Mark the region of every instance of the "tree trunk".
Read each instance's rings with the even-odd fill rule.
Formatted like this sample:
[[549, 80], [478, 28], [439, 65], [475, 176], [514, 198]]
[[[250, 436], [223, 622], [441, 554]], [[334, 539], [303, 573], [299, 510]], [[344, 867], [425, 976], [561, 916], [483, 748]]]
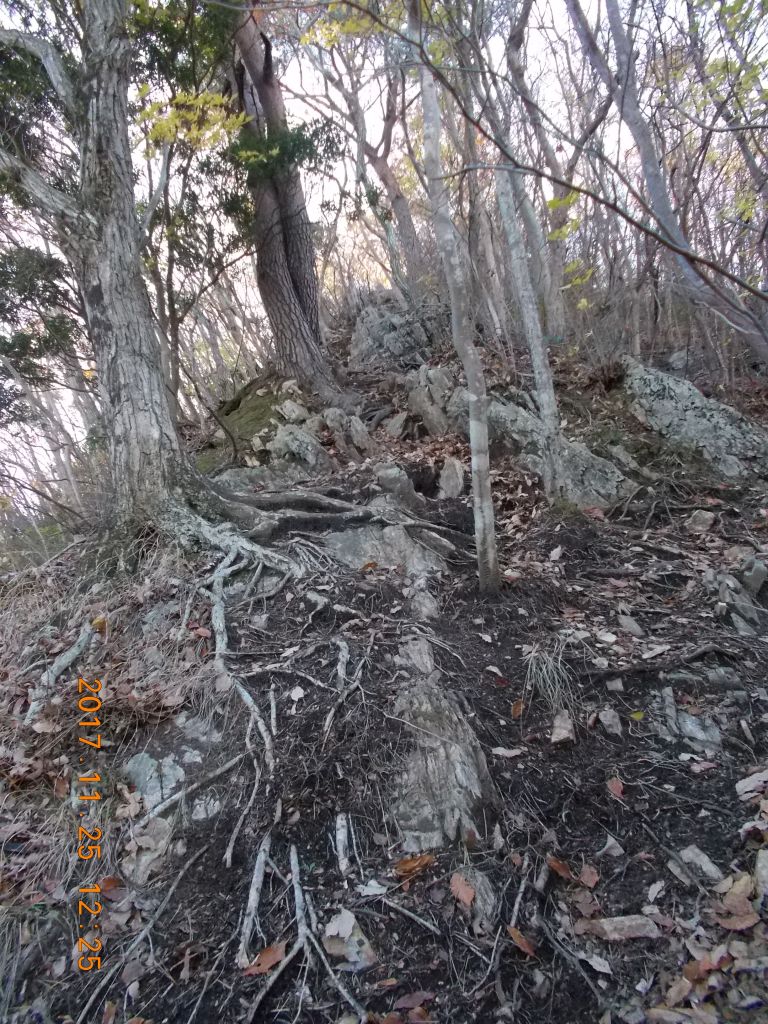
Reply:
[[[451, 217], [449, 199], [442, 171], [440, 151], [440, 112], [436, 84], [430, 70], [422, 64], [420, 68], [421, 98], [424, 127], [424, 162], [437, 242], [449, 291], [453, 344], [464, 368], [469, 396], [469, 429], [472, 466], [472, 483], [475, 532], [480, 590], [488, 592], [496, 591], [500, 585], [489, 464], [486, 385], [481, 361], [473, 342], [467, 300], [466, 278], [461, 265], [459, 240]], [[412, 0], [409, 12], [409, 33], [412, 39], [419, 38], [419, 12]]]
[[560, 491], [559, 477], [561, 440], [558, 411], [552, 376], [536, 303], [536, 297], [530, 278], [523, 239], [515, 214], [513, 195], [509, 172], [502, 168], [496, 171], [497, 194], [502, 224], [505, 233], [510, 254], [510, 268], [531, 359], [544, 441], [542, 455], [544, 470], [543, 484], [549, 497], [559, 496]]
[[[297, 377], [327, 399], [338, 398], [339, 392], [325, 352], [320, 330], [318, 285], [313, 241], [298, 166], [280, 167], [271, 174], [261, 171], [249, 171], [249, 186], [255, 207], [254, 230], [257, 253], [257, 280], [260, 292], [275, 338], [275, 361], [280, 372]], [[256, 138], [279, 138], [288, 129], [280, 84], [274, 73], [270, 41], [259, 32], [255, 10], [249, 10], [237, 17], [235, 40], [250, 81], [243, 84], [240, 97], [243, 108], [251, 119], [246, 129]]]
[[127, 14], [126, 0], [90, 0], [85, 6], [85, 93], [86, 111], [81, 142], [81, 203], [92, 228], [85, 237], [65, 237], [64, 243], [76, 273], [95, 352], [109, 444], [117, 512], [128, 516], [148, 510], [169, 498], [171, 490], [188, 469], [170, 412], [151, 307], [141, 271], [139, 224], [135, 212], [130, 138], [128, 128], [128, 96], [130, 45], [125, 26]]

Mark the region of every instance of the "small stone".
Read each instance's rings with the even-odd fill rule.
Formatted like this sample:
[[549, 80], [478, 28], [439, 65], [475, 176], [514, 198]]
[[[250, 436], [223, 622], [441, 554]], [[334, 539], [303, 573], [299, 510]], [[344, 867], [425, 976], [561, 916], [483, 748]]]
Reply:
[[695, 511], [685, 522], [684, 525], [688, 532], [701, 535], [707, 533], [711, 529], [714, 524], [716, 517], [714, 513], [710, 511], [700, 509]]
[[749, 562], [746, 569], [742, 571], [741, 576], [742, 582], [745, 588], [753, 597], [757, 597], [761, 589], [768, 578], [768, 568], [764, 562], [753, 558]]
[[754, 873], [755, 886], [757, 898], [762, 901], [768, 898], [768, 848], [764, 847], [758, 851], [756, 858]]
[[584, 919], [578, 920], [573, 930], [578, 934], [590, 934], [607, 941], [616, 942], [637, 939], [654, 939], [659, 937], [661, 933], [655, 922], [649, 918], [642, 915], [637, 914], [620, 917], [597, 919], [592, 920]]
[[462, 464], [458, 459], [451, 457], [447, 457], [445, 461], [439, 477], [439, 497], [445, 499], [456, 498], [460, 496], [464, 493], [465, 486], [464, 479], [464, 468]]
[[361, 451], [369, 451], [375, 448], [374, 444], [365, 425], [359, 417], [352, 415], [349, 421], [349, 434], [353, 444]]
[[255, 434], [251, 440], [251, 447], [254, 452], [259, 452], [266, 449], [265, 444], [259, 434]]
[[613, 692], [620, 693], [624, 692], [623, 681], [621, 677], [615, 677], [606, 681], [606, 687], [609, 692]]
[[429, 591], [421, 590], [414, 594], [411, 599], [410, 606], [411, 612], [417, 621], [425, 621], [437, 618], [439, 614], [439, 606], [437, 600]]
[[616, 711], [611, 708], [607, 708], [600, 711], [598, 716], [601, 724], [607, 733], [620, 739], [623, 734], [623, 730], [620, 717]]
[[617, 615], [617, 621], [621, 628], [636, 638], [642, 638], [645, 634], [643, 629], [634, 618], [628, 615]]
[[550, 739], [551, 744], [555, 745], [568, 742], [575, 742], [575, 734], [573, 722], [568, 712], [561, 710], [555, 716], [553, 723]]
[[306, 421], [309, 417], [309, 412], [304, 405], [291, 399], [287, 399], [276, 407], [276, 411], [289, 423], [300, 423]]
[[730, 618], [738, 634], [741, 636], [753, 637], [757, 635], [756, 630], [743, 618], [735, 612], [731, 611]]
[[402, 438], [405, 432], [408, 416], [408, 411], [403, 411], [384, 421], [383, 427], [389, 435], [396, 439]]

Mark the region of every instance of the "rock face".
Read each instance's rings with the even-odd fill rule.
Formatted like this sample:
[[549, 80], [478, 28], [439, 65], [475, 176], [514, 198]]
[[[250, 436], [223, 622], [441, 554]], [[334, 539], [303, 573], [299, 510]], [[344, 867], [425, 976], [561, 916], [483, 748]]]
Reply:
[[428, 337], [417, 317], [402, 305], [393, 292], [380, 292], [359, 312], [352, 334], [349, 359], [350, 366], [355, 369], [405, 369], [426, 360], [429, 350]]
[[[563, 439], [561, 453], [561, 480], [564, 497], [582, 507], [607, 507], [626, 494], [629, 482], [613, 463], [594, 454], [583, 443]], [[488, 429], [491, 442], [502, 443], [513, 448], [520, 463], [540, 475], [543, 467], [541, 454], [544, 438], [541, 421], [529, 411], [514, 403], [492, 397], [488, 406]], [[447, 409], [449, 421], [468, 435], [468, 394], [465, 388], [456, 388], [449, 399]]]
[[628, 357], [623, 360], [625, 370], [624, 387], [632, 402], [631, 409], [637, 418], [666, 438], [694, 449], [726, 477], [741, 479], [752, 477], [768, 479], [768, 432], [730, 407], [702, 395], [691, 383], [654, 369], [647, 368]]
[[393, 814], [403, 836], [403, 849], [412, 852], [441, 847], [460, 838], [467, 840], [481, 834], [484, 808], [497, 803], [497, 795], [489, 773], [485, 757], [476, 735], [452, 695], [440, 681], [440, 672], [435, 669], [430, 646], [426, 640], [421, 639], [402, 645], [397, 662], [411, 677], [396, 701], [395, 713], [412, 727], [412, 736], [415, 747], [397, 784]]
[[[407, 575], [444, 571], [447, 567], [445, 558], [455, 554], [455, 550], [450, 543], [434, 535], [429, 536], [429, 548], [424, 542], [412, 538], [403, 526], [392, 525], [384, 527], [373, 525], [329, 534], [324, 538], [324, 548], [341, 563], [357, 570], [369, 562], [382, 566], [401, 566]], [[444, 554], [435, 549], [438, 545], [444, 546]]]

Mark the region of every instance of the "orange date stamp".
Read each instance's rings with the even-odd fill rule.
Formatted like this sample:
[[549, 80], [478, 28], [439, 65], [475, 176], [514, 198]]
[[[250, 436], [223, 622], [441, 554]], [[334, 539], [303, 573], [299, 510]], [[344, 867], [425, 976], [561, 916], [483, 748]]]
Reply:
[[[77, 912], [79, 929], [89, 934], [89, 939], [81, 935], [76, 942], [79, 954], [78, 966], [81, 971], [89, 971], [102, 968], [102, 940], [94, 933], [100, 930], [99, 916], [102, 911], [102, 903], [96, 898], [101, 892], [101, 887], [97, 884], [80, 887]], [[104, 702], [98, 695], [102, 689], [101, 681], [96, 679], [91, 683], [79, 677], [77, 711], [84, 716], [77, 725], [84, 732], [78, 736], [78, 742], [86, 747], [79, 759], [82, 772], [87, 761], [88, 749], [102, 750], [102, 720], [99, 716]], [[101, 858], [103, 831], [97, 826], [87, 827], [80, 822], [77, 834], [77, 857], [84, 861]], [[97, 787], [103, 782], [100, 772], [89, 770], [87, 774], [79, 775], [78, 782], [81, 789], [77, 798], [88, 806], [88, 802], [101, 800], [101, 793]], [[87, 817], [87, 809], [79, 812], [81, 820]]]

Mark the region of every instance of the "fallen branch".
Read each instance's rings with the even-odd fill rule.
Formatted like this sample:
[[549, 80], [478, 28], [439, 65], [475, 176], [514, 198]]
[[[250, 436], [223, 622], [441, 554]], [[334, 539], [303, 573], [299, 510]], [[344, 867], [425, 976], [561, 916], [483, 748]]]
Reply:
[[205, 854], [212, 844], [209, 843], [192, 856], [183, 866], [150, 920], [127, 948], [122, 953], [119, 959], [100, 981], [89, 998], [78, 1018], [76, 1024], [83, 1024], [88, 1019], [91, 1008], [116, 974], [120, 972], [131, 955], [141, 944], [156, 924], [187, 871]]
[[264, 939], [264, 935], [258, 919], [258, 912], [265, 874], [266, 865], [271, 845], [271, 832], [267, 832], [261, 842], [255, 862], [241, 934], [240, 944], [236, 957], [236, 965], [242, 969], [246, 968], [250, 962], [248, 950], [251, 936], [255, 925], [260, 936]]
[[28, 725], [36, 718], [45, 702], [50, 695], [59, 677], [67, 670], [80, 658], [89, 644], [95, 631], [88, 620], [83, 625], [78, 638], [70, 648], [58, 655], [50, 669], [42, 674], [39, 686], [30, 695], [30, 704], [25, 717], [24, 724]]
[[174, 805], [197, 790], [204, 787], [234, 767], [246, 754], [239, 753], [204, 778], [162, 801], [154, 807], [137, 822], [133, 824], [134, 830], [142, 829], [150, 820], [157, 817]]

